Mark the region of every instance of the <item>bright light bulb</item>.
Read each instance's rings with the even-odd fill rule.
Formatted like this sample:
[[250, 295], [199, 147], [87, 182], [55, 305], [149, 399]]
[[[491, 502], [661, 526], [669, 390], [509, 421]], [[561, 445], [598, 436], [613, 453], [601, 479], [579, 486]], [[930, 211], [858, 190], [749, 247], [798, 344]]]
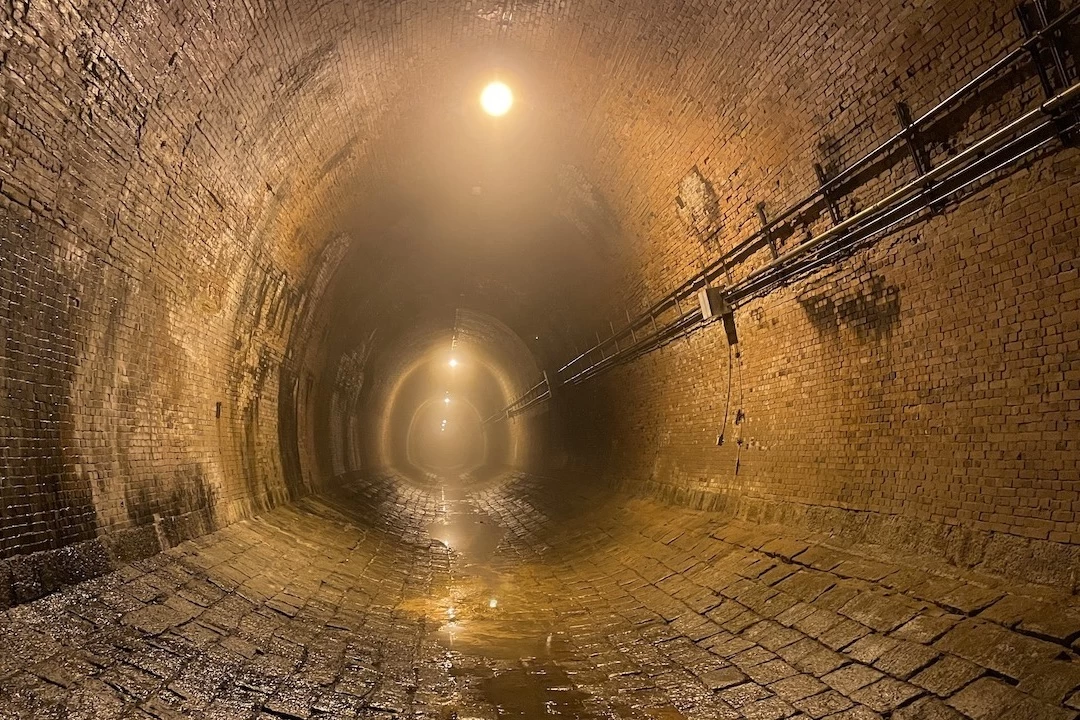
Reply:
[[456, 368], [459, 364], [456, 358], [451, 358], [449, 361], [449, 366], [452, 368]]
[[499, 117], [505, 115], [510, 109], [513, 104], [513, 94], [511, 90], [505, 83], [498, 81], [494, 81], [486, 86], [481, 94], [480, 101], [485, 112], [492, 116]]
[[451, 398], [448, 397], [444, 398], [444, 404], [450, 404], [450, 399]]

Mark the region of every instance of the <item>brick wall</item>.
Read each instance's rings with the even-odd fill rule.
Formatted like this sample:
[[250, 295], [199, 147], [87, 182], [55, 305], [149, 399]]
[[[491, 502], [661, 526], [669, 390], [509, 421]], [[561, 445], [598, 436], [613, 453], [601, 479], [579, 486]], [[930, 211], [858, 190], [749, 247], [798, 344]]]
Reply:
[[[736, 357], [717, 325], [681, 339], [598, 380], [593, 387], [567, 390], [566, 422], [579, 422], [581, 456], [599, 456], [584, 464], [621, 487], [749, 518], [807, 525], [816, 530], [903, 547], [1046, 582], [1066, 582], [1080, 568], [1076, 426], [1080, 415], [1078, 272], [1077, 152], [1071, 149], [1024, 164], [1013, 174], [985, 184], [932, 220], [904, 229], [824, 272], [744, 306], [736, 313], [741, 348]], [[677, 284], [759, 227], [753, 206], [761, 199], [775, 212], [813, 187], [812, 160], [840, 168], [896, 131], [890, 102], [905, 99], [917, 112], [929, 108], [1020, 37], [1009, 7], [949, 4], [896, 7], [849, 24], [827, 11], [800, 18], [762, 8], [760, 22], [770, 28], [768, 40], [736, 38], [714, 57], [732, 83], [738, 66], [746, 83], [721, 107], [708, 134], [700, 138], [653, 129], [648, 147], [666, 148], [647, 197], [638, 202], [641, 281], [627, 286], [632, 310]], [[937, 162], [1038, 98], [1030, 68], [1005, 78], [947, 121], [929, 145]], [[882, 165], [840, 204], [846, 213], [863, 208], [904, 175], [903, 158]], [[796, 238], [828, 226], [828, 217], [816, 216], [796, 228]]]
[[[281, 0], [263, 5], [9, 3], [0, 8], [0, 479], [0, 572], [23, 599], [124, 557], [141, 554], [315, 489], [324, 478], [363, 459], [356, 437], [368, 420], [340, 399], [363, 370], [370, 338], [415, 321], [421, 305], [474, 307], [501, 319], [529, 343], [540, 367], [551, 367], [613, 318], [678, 283], [753, 226], [758, 200], [775, 210], [813, 187], [812, 160], [840, 167], [892, 129], [894, 98], [923, 109], [1018, 38], [1009, 3], [957, 2], [634, 2], [303, 3]], [[700, 494], [791, 507], [871, 511], [1054, 543], [1074, 540], [1070, 467], [1076, 398], [1076, 295], [1076, 155], [1068, 152], [985, 190], [960, 209], [856, 258], [832, 275], [771, 296], [741, 311], [743, 447], [736, 476], [732, 444], [713, 445], [727, 402], [726, 346], [713, 330], [657, 353], [577, 396], [580, 417], [596, 416], [591, 448], [620, 449], [610, 477], [671, 495]], [[989, 92], [992, 110], [970, 109], [933, 150], [950, 153], [949, 138], [983, 130], [1038, 93], [1030, 76]], [[520, 111], [495, 129], [470, 100], [496, 64], [520, 90]], [[565, 443], [575, 442], [574, 423], [550, 423]], [[846, 201], [859, 207], [880, 187], [871, 183]]]
[[1035, 566], [1037, 555], [1052, 552], [1076, 565], [1073, 548], [1032, 545], [1077, 543], [1076, 419], [1080, 404], [1076, 351], [1080, 330], [1070, 299], [1078, 292], [1075, 246], [1077, 213], [1054, 210], [1074, 192], [1065, 178], [1075, 173], [1075, 158], [1061, 156], [1015, 175], [1004, 194], [999, 187], [980, 194], [952, 213], [900, 234], [818, 276], [753, 303], [738, 312], [739, 358], [730, 350], [721, 327], [712, 326], [614, 372], [574, 400], [594, 409], [587, 422], [611, 429], [592, 443], [610, 454], [609, 475], [623, 484], [679, 501], [758, 519], [805, 523], [822, 530], [892, 542], [966, 563], [989, 562], [1021, 572], [1021, 558]]

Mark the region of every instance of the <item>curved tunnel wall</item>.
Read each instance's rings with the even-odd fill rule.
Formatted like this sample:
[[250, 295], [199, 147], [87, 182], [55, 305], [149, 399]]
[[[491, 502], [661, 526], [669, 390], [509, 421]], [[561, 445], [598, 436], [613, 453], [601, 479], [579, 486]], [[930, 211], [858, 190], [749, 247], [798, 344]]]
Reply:
[[[381, 463], [369, 437], [381, 387], [412, 353], [401, 329], [437, 317], [442, 332], [458, 326], [453, 307], [478, 307], [530, 342], [531, 368], [502, 358], [507, 389], [522, 390], [626, 308], [641, 307], [739, 238], [759, 200], [779, 207], [812, 187], [811, 159], [837, 168], [894, 130], [893, 100], [926, 108], [1020, 37], [1009, 7], [972, 2], [736, 3], [706, 8], [647, 1], [622, 3], [526, 3], [502, 26], [489, 13], [448, 6], [402, 14], [382, 6], [326, 5], [319, 11], [143, 5], [10, 4], [3, 7], [4, 155], [0, 158], [1, 316], [2, 553], [18, 599], [318, 489], [338, 474]], [[1076, 152], [1031, 164], [925, 225], [905, 231], [826, 274], [740, 309], [741, 360], [731, 364], [720, 332], [701, 332], [556, 400], [551, 414], [512, 423], [513, 467], [600, 471], [618, 487], [758, 518], [795, 518], [819, 528], [894, 527], [893, 540], [1046, 578], [1076, 563], [1076, 332], [1076, 232]], [[461, 102], [494, 63], [514, 70], [527, 90], [521, 124], [489, 138]], [[957, 118], [958, 132], [988, 127], [1033, 88], [1030, 77], [993, 107]], [[75, 546], [78, 562], [27, 555]], [[471, 133], [469, 143], [443, 150], [449, 130]], [[1008, 563], [1031, 554], [1048, 559], [1033, 570]], [[475, 235], [482, 238], [462, 260], [451, 250]]]
[[[455, 310], [453, 330], [421, 326], [408, 330], [397, 342], [389, 343], [386, 351], [371, 358], [370, 371], [373, 379], [357, 403], [358, 428], [354, 438], [363, 448], [358, 469], [394, 469], [420, 471], [411, 457], [408, 441], [419, 412], [432, 404], [449, 412], [440, 415], [445, 419], [458, 414], [462, 420], [479, 424], [499, 411], [530, 386], [540, 374], [533, 354], [520, 337], [494, 316], [462, 308]], [[539, 418], [512, 422], [489, 423], [479, 428], [484, 449], [473, 467], [460, 469], [483, 474], [501, 469], [538, 470], [536, 457], [550, 447]]]
[[489, 446], [483, 427], [483, 419], [472, 404], [462, 399], [451, 408], [445, 407], [441, 399], [436, 398], [425, 403], [414, 414], [413, 422], [409, 423], [405, 440], [405, 460], [411, 464], [431, 469], [435, 473], [465, 472], [488, 463], [493, 450]]

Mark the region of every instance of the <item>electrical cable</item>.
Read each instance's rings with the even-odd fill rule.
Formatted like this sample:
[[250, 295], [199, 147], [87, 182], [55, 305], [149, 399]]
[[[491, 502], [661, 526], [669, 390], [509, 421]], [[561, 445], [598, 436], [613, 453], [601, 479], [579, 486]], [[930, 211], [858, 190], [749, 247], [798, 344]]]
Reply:
[[743, 410], [744, 398], [744, 391], [741, 353], [737, 343], [733, 345], [738, 375], [739, 402], [735, 417], [737, 453], [734, 473], [737, 477], [741, 463], [741, 452], [744, 444], [742, 436], [742, 424], [745, 419], [745, 414]]
[[733, 346], [729, 344], [727, 382], [727, 387], [724, 418], [722, 427], [716, 441], [717, 446], [723, 446], [730, 410], [732, 382], [733, 364]]

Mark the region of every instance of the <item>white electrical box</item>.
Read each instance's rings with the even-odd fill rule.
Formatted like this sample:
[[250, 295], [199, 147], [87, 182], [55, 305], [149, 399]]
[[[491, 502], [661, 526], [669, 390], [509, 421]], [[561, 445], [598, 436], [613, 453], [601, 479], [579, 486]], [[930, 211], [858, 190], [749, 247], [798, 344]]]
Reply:
[[698, 299], [703, 319], [707, 320], [711, 320], [721, 316], [728, 312], [728, 307], [719, 288], [708, 286], [698, 291]]
[[724, 297], [720, 288], [707, 286], [698, 291], [698, 300], [703, 320], [710, 321], [717, 319], [722, 319], [729, 344], [734, 345], [738, 343], [733, 310]]

